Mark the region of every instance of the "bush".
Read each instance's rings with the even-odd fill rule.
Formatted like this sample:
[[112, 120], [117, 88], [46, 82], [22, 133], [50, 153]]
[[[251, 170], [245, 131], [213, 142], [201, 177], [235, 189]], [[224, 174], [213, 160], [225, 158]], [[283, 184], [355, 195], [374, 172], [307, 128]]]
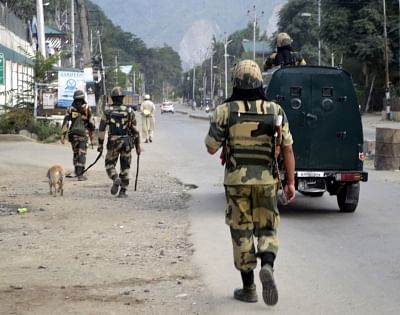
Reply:
[[16, 109], [12, 108], [4, 114], [0, 116], [0, 133], [11, 134], [18, 134], [22, 130], [26, 130], [37, 135], [39, 140], [47, 142], [53, 142], [59, 139], [61, 134], [61, 130], [60, 127], [52, 125], [50, 121], [34, 121], [32, 111], [28, 109]]
[[14, 134], [18, 132], [23, 129], [29, 129], [33, 122], [32, 112], [27, 109], [11, 109], [4, 114], [0, 116], [0, 129], [1, 133], [7, 133]]
[[48, 142], [54, 142], [61, 138], [61, 130], [59, 127], [52, 124], [48, 121], [38, 121], [34, 123], [33, 122], [31, 132], [36, 134], [37, 135], [39, 140], [41, 141]]

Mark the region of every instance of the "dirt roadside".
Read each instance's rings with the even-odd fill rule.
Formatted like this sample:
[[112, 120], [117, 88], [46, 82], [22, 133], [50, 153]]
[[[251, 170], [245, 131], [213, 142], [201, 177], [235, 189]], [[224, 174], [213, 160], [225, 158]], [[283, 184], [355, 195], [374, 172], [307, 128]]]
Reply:
[[[188, 192], [190, 188], [165, 174], [160, 170], [143, 170], [137, 192], [130, 192], [129, 198], [122, 199], [111, 196], [109, 192], [110, 182], [103, 171], [91, 171], [87, 182], [81, 182], [67, 178], [64, 197], [50, 197], [45, 173], [47, 169], [24, 165], [0, 163], [0, 314], [38, 314], [42, 315], [71, 314], [209, 314], [209, 307], [205, 298], [207, 293], [198, 270], [191, 260], [194, 249], [188, 238], [189, 223], [187, 210]], [[27, 208], [28, 213], [17, 214], [18, 208]]]

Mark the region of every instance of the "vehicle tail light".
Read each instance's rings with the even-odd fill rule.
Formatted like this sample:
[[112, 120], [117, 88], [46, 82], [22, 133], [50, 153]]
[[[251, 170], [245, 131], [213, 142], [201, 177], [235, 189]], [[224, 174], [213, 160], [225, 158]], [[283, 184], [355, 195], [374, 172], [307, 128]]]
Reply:
[[335, 177], [336, 181], [353, 182], [359, 181], [362, 180], [362, 174], [358, 173], [339, 173], [335, 175]]

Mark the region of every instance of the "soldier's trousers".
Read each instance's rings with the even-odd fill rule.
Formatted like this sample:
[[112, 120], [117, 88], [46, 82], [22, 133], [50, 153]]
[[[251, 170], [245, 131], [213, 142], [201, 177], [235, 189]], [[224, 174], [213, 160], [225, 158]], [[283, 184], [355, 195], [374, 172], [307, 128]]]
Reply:
[[[278, 250], [278, 240], [276, 230], [280, 220], [279, 213], [277, 206], [277, 185], [239, 185], [237, 186], [226, 186], [225, 189], [227, 202], [226, 215], [226, 222], [230, 227], [233, 249], [234, 263], [236, 268], [242, 272], [247, 272], [256, 268], [257, 262], [257, 257], [264, 253], [273, 253], [276, 257]], [[257, 253], [254, 244], [254, 238], [257, 238]]]
[[69, 140], [71, 144], [73, 152], [73, 164], [75, 168], [75, 172], [77, 176], [78, 175], [85, 169], [86, 160], [87, 148], [87, 138], [86, 136], [82, 136], [71, 134], [69, 136]]
[[[131, 160], [131, 148], [130, 143], [128, 137], [110, 137], [107, 142], [107, 153], [105, 159], [105, 166], [108, 177], [112, 179], [119, 175], [121, 182], [121, 187], [124, 188], [128, 187], [129, 183], [129, 175]], [[120, 164], [120, 172], [118, 175], [116, 169], [116, 165], [119, 158]]]

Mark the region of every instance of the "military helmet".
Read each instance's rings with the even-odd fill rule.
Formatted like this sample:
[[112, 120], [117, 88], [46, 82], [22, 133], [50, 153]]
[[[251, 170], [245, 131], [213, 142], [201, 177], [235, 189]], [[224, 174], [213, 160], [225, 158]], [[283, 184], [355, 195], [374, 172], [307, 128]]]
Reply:
[[150, 100], [150, 95], [149, 94], [145, 94], [144, 99], [146, 100]]
[[282, 32], [278, 34], [276, 38], [277, 46], [277, 47], [281, 47], [289, 45], [293, 42], [292, 38], [286, 33], [284, 32]]
[[122, 88], [118, 86], [117, 86], [113, 88], [111, 92], [111, 97], [115, 97], [124, 96], [124, 94]]
[[79, 99], [83, 99], [83, 100], [85, 99], [85, 95], [84, 91], [80, 90], [76, 90], [73, 95], [73, 99], [75, 100]]
[[242, 60], [233, 67], [232, 74], [232, 81], [233, 87], [246, 90], [250, 89], [254, 89], [262, 86], [263, 83], [261, 71], [257, 63], [252, 60]]

